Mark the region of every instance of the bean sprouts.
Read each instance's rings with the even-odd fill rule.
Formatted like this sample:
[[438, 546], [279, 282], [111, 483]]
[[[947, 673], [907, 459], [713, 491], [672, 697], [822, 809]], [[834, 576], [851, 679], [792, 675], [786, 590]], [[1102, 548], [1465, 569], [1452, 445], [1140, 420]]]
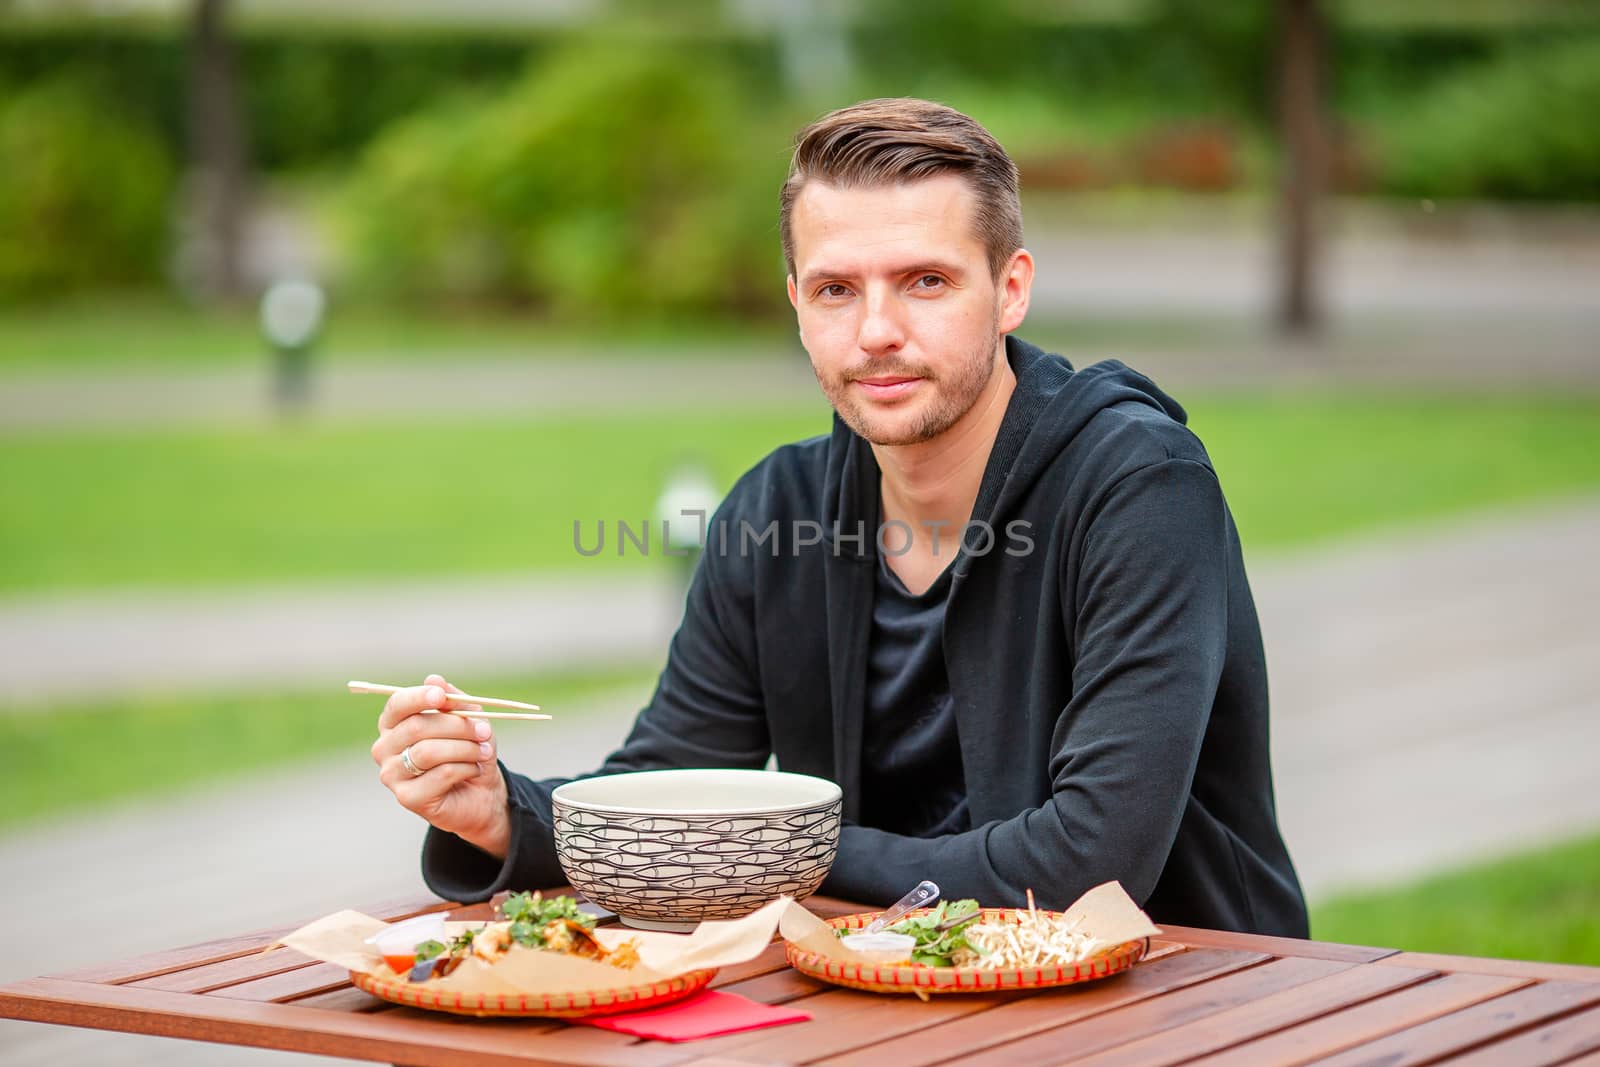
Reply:
[[968, 926], [963, 933], [970, 948], [958, 950], [952, 961], [956, 966], [970, 966], [989, 970], [1006, 968], [1071, 966], [1078, 963], [1112, 946], [1079, 929], [1081, 919], [1067, 920], [1064, 916], [1042, 913], [1036, 909], [1032, 891], [1028, 890], [1028, 912], [1019, 914], [1016, 921], [985, 921]]

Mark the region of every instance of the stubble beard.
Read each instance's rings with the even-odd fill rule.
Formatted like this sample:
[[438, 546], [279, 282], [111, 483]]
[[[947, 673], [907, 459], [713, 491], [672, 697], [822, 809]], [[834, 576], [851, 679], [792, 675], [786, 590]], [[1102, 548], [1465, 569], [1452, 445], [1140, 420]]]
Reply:
[[[983, 393], [996, 369], [996, 341], [991, 340], [960, 363], [952, 378], [933, 378], [916, 366], [889, 362], [877, 364], [857, 375], [839, 377], [825, 382], [818, 373], [818, 381], [833, 408], [852, 431], [875, 446], [902, 446], [924, 443], [946, 432], [971, 410]], [[854, 378], [891, 375], [922, 376], [935, 393], [910, 426], [901, 430], [884, 424], [888, 419], [874, 419], [853, 388]], [[988, 337], [998, 338], [998, 318], [996, 314]]]

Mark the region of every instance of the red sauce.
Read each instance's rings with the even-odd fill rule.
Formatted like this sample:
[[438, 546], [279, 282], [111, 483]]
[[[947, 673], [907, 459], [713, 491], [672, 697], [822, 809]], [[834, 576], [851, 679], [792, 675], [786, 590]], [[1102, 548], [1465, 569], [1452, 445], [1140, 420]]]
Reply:
[[385, 961], [392, 971], [398, 974], [406, 974], [415, 966], [415, 954], [409, 954], [405, 955], [388, 955], [384, 956]]

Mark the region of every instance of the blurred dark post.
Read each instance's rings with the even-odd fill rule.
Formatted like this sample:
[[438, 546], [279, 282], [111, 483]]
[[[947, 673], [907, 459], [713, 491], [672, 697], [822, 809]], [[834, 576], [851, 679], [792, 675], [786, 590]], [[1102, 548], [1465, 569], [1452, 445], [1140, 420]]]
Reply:
[[245, 132], [239, 101], [236, 59], [225, 29], [226, 0], [196, 0], [191, 32], [188, 98], [191, 178], [199, 225], [198, 289], [203, 295], [232, 300], [242, 296], [244, 287], [241, 254], [247, 195], [246, 183]]
[[1328, 165], [1328, 136], [1325, 104], [1327, 25], [1319, 0], [1278, 0], [1278, 111], [1284, 162], [1281, 191], [1282, 283], [1279, 312], [1280, 322], [1290, 333], [1309, 334], [1318, 328], [1320, 316], [1316, 292], [1316, 270], [1318, 258], [1318, 205], [1326, 184]]

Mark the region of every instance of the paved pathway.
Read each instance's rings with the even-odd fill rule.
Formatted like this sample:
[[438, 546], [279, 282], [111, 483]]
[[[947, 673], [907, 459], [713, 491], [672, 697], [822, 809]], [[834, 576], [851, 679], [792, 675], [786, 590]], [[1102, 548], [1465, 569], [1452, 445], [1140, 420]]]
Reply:
[[[726, 408], [784, 408], [823, 403], [805, 356], [798, 350], [751, 351], [744, 359], [698, 360], [669, 355], [621, 360], [580, 353], [570, 362], [442, 353], [436, 360], [414, 355], [401, 362], [351, 363], [329, 368], [318, 376], [310, 419], [328, 421], [435, 418], [440, 411], [512, 417], [590, 410], [627, 413]], [[1091, 350], [1051, 345], [1051, 326], [1019, 331], [1021, 336], [1058, 349], [1080, 367], [1108, 358], [1119, 358], [1172, 390], [1327, 385], [1454, 388], [1571, 386], [1591, 390], [1600, 385], [1599, 311], [1589, 320], [1562, 326], [1543, 321], [1525, 329], [1501, 321], [1419, 334], [1381, 328], [1315, 345], [1296, 345], [1258, 334], [1158, 347], [1098, 346]], [[87, 374], [6, 374], [0, 378], [0, 432], [12, 434], [63, 430], [264, 426], [276, 420], [263, 368], [233, 368]]]
[[[313, 419], [439, 418], [441, 412], [476, 416], [557, 414], [580, 410], [659, 413], [675, 409], [700, 410], [715, 402], [761, 407], [824, 404], [805, 356], [798, 348], [791, 351], [759, 351], [718, 358], [693, 358], [677, 353], [616, 359], [592, 351], [542, 352], [535, 356], [442, 353], [436, 358], [413, 354], [395, 362], [376, 357], [321, 367], [315, 377]], [[0, 427], [12, 432], [47, 429], [212, 426], [270, 423], [276, 418], [265, 364], [196, 369], [59, 373], [7, 373], [0, 381]]]
[[[1135, 222], [1115, 199], [1077, 198], [1030, 217], [1029, 244], [1039, 263], [1027, 336], [1049, 342], [1052, 323], [1113, 320], [1194, 322], [1200, 329], [1167, 345], [1065, 351], [1079, 365], [1116, 355], [1171, 386], [1297, 382], [1371, 382], [1600, 384], [1600, 287], [1600, 217], [1591, 212], [1524, 212], [1467, 208], [1428, 218], [1374, 205], [1341, 205], [1322, 280], [1332, 334], [1315, 347], [1287, 347], [1262, 329], [1272, 305], [1277, 244], [1268, 214], [1234, 201], [1190, 197], [1142, 204]], [[488, 414], [564, 411], [577, 407], [654, 411], [670, 405], [821, 403], [802, 351], [792, 345], [696, 358], [640, 352], [628, 360], [588, 348], [526, 353], [411, 355], [391, 363], [377, 353], [325, 366], [317, 379], [315, 416], [333, 418], [433, 415], [442, 409]], [[164, 371], [0, 375], [0, 430], [235, 424], [272, 418], [264, 365]]]
[[[1593, 564], [1600, 533], [1600, 498], [1589, 497], [1301, 554], [1252, 559], [1251, 570], [1268, 644], [1275, 708], [1275, 762], [1282, 822], [1309, 891], [1319, 897], [1341, 887], [1378, 884], [1538, 842], [1600, 828], [1600, 792], [1592, 787], [1593, 753], [1600, 750], [1600, 569]], [[417, 822], [393, 806], [376, 782], [364, 752], [351, 751], [315, 764], [134, 806], [110, 815], [65, 819], [0, 839], [0, 869], [8, 873], [0, 920], [0, 981], [131, 954], [416, 891]], [[18, 1066], [70, 1063], [290, 1065], [315, 1062], [256, 1050], [233, 1051], [10, 1023], [0, 1025], [0, 1060]], [[533, 731], [502, 734], [509, 761], [538, 774], [570, 772], [593, 764], [622, 733], [634, 709], [631, 694]], [[597, 596], [595, 617], [563, 616], [570, 634], [601, 625], [609, 601]], [[70, 934], [53, 933], [39, 918], [62, 915]]]
[[460, 677], [473, 673], [597, 667], [656, 660], [682, 613], [681, 593], [669, 568], [664, 566], [618, 576], [511, 576], [390, 583], [276, 584], [269, 588], [245, 590], [83, 593], [0, 601], [0, 675], [32, 678], [28, 693], [0, 686], [0, 713], [26, 713], [43, 699], [80, 700], [131, 689], [176, 692], [263, 683], [283, 687], [341, 684], [349, 678], [389, 681], [432, 671]]
[[1257, 560], [1250, 567], [1268, 650], [1274, 717], [1274, 755], [1281, 819], [1304, 880], [1311, 890], [1383, 884], [1538, 841], [1600, 830], [1600, 791], [1594, 788], [1594, 755], [1600, 748], [1600, 566], [1600, 498], [1591, 497], [1449, 526], [1442, 532], [1368, 541], [1317, 554]]

